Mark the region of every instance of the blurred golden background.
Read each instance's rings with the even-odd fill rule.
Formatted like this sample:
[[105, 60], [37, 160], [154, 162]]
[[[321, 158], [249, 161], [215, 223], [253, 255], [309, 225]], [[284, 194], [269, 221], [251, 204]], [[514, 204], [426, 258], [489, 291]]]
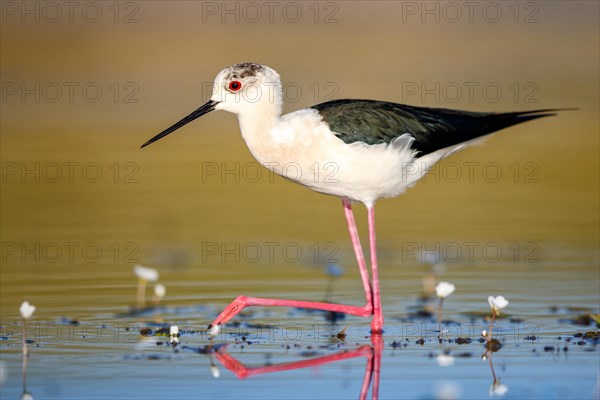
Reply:
[[[336, 256], [357, 280], [352, 253], [339, 200], [312, 192], [265, 173], [255, 180], [255, 163], [240, 136], [235, 116], [214, 112], [147, 148], [139, 150], [142, 143], [206, 101], [215, 75], [226, 65], [248, 61], [266, 64], [279, 72], [286, 87], [285, 113], [335, 98], [368, 98], [416, 105], [486, 111], [516, 111], [541, 108], [575, 107], [579, 110], [513, 127], [443, 161], [434, 174], [398, 199], [381, 201], [377, 210], [379, 247], [385, 272], [405, 268], [408, 275], [415, 262], [400, 255], [408, 243], [433, 248], [436, 243], [499, 243], [502, 249], [535, 243], [539, 261], [563, 260], [565, 269], [572, 268], [592, 283], [598, 281], [599, 205], [599, 3], [586, 1], [477, 2], [471, 13], [461, 2], [170, 2], [78, 2], [70, 9], [60, 3], [2, 2], [1, 57], [2, 102], [0, 115], [2, 172], [1, 211], [2, 260], [0, 289], [2, 318], [15, 318], [19, 302], [26, 298], [46, 309], [45, 315], [64, 315], [72, 306], [78, 315], [90, 314], [99, 302], [123, 306], [123, 299], [134, 300], [132, 266], [136, 261], [160, 269], [173, 301], [227, 301], [240, 291], [268, 294], [271, 280], [279, 282], [278, 290], [296, 290], [293, 281], [314, 276], [314, 270], [298, 268], [279, 257], [273, 262], [263, 257], [258, 262], [222, 260], [219, 254], [206, 258], [206, 244], [295, 243], [311, 255], [299, 264], [324, 263], [324, 256], [313, 257], [311, 245], [325, 252], [328, 243], [336, 244]], [[463, 262], [456, 267], [485, 281], [485, 268]], [[359, 228], [366, 238], [366, 213], [356, 206]], [[416, 294], [418, 287], [404, 288], [400, 281], [388, 280], [388, 287]]]

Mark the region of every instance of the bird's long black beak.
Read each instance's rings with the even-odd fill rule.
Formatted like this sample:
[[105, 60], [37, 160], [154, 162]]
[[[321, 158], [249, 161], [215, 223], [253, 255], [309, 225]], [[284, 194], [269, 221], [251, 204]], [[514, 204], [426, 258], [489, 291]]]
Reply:
[[209, 101], [170, 127], [166, 129], [143, 144], [140, 148], [143, 148], [164, 137], [183, 126], [205, 114], [215, 110], [216, 105], [220, 102], [210, 100]]

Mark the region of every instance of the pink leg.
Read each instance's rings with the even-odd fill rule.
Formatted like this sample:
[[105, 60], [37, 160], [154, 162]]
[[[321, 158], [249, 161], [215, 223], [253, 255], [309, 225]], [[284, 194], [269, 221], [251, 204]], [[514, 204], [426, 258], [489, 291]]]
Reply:
[[366, 400], [371, 382], [373, 380], [372, 399], [377, 400], [379, 393], [379, 385], [381, 365], [381, 359], [384, 345], [382, 335], [371, 335], [372, 346], [365, 345], [353, 350], [345, 350], [331, 355], [318, 357], [311, 359], [259, 367], [248, 367], [227, 353], [226, 347], [222, 347], [214, 353], [216, 358], [229, 370], [233, 372], [239, 379], [245, 379], [257, 375], [317, 366], [360, 356], [364, 356], [367, 360], [365, 371], [359, 397], [360, 400]]
[[346, 199], [342, 199], [345, 214], [352, 243], [359, 268], [366, 298], [366, 306], [372, 306], [373, 302], [372, 297], [372, 290], [369, 281], [369, 277], [361, 245], [352, 210], [350, 201]]
[[319, 302], [300, 301], [280, 299], [258, 298], [239, 296], [232, 302], [225, 309], [208, 327], [208, 334], [213, 335], [218, 334], [221, 325], [228, 321], [248, 306], [271, 306], [290, 307], [310, 309], [317, 309], [321, 310], [339, 312], [366, 317], [372, 314], [372, 307], [361, 307]]
[[372, 277], [373, 299], [373, 312], [374, 316], [371, 325], [371, 332], [375, 334], [379, 334], [383, 332], [383, 328], [384, 320], [381, 305], [380, 286], [379, 281], [377, 260], [376, 247], [375, 220], [374, 205], [367, 205], [368, 213], [368, 221], [369, 235]]
[[212, 335], [218, 334], [221, 325], [228, 321], [246, 307], [251, 306], [275, 306], [303, 308], [339, 312], [366, 317], [373, 314], [373, 307], [372, 293], [367, 270], [350, 203], [349, 201], [344, 199], [343, 202], [344, 209], [352, 242], [359, 266], [362, 281], [366, 299], [366, 305], [362, 307], [328, 303], [278, 299], [258, 298], [240, 296], [226, 307], [222, 313], [208, 326], [208, 333]]
[[370, 386], [373, 376], [373, 370], [374, 358], [372, 353], [367, 358], [367, 362], [364, 375], [360, 393], [359, 400], [366, 400], [367, 398], [368, 390]]
[[382, 335], [375, 334], [371, 336], [371, 341], [373, 345], [373, 378], [372, 399], [377, 400], [379, 397], [379, 391], [381, 368], [381, 362], [382, 354], [384, 346]]

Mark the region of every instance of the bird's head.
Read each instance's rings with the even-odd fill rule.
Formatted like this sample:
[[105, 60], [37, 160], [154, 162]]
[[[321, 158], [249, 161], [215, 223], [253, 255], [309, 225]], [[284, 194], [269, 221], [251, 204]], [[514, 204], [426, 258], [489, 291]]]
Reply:
[[225, 110], [241, 116], [245, 114], [263, 114], [271, 116], [280, 116], [282, 107], [282, 87], [279, 75], [276, 71], [264, 65], [253, 63], [243, 63], [230, 66], [224, 69], [216, 76], [213, 86], [213, 92], [210, 100], [187, 116], [143, 144], [142, 148], [164, 137], [197, 118], [214, 110]]
[[215, 79], [213, 87], [213, 94], [210, 100], [216, 103], [215, 109], [219, 109], [231, 112], [236, 114], [240, 114], [247, 110], [254, 111], [258, 109], [273, 106], [281, 107], [281, 81], [278, 73], [267, 66], [253, 63], [241, 63], [226, 68], [219, 73]]

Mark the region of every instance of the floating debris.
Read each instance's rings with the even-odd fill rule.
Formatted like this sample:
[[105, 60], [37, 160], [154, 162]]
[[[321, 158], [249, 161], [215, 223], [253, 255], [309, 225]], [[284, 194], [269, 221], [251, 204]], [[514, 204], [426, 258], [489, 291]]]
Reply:
[[154, 335], [157, 336], [169, 336], [170, 334], [170, 327], [162, 327], [156, 330]]
[[502, 348], [502, 346], [501, 342], [496, 339], [491, 339], [487, 341], [485, 346], [486, 350], [493, 352], [496, 352]]
[[213, 353], [218, 351], [222, 348], [226, 347], [229, 344], [223, 343], [219, 343], [221, 344], [211, 344], [203, 346], [197, 347], [188, 346], [186, 345], [181, 347], [182, 350], [186, 350], [191, 351], [195, 353], [202, 354], [208, 354]]
[[347, 337], [346, 333], [345, 333], [348, 328], [348, 326], [346, 326], [346, 327], [336, 334], [335, 337], [340, 340], [345, 341], [346, 335]]
[[582, 337], [583, 339], [598, 340], [600, 339], [600, 331], [589, 331], [582, 335]]
[[594, 343], [592, 344], [596, 344], [600, 343], [600, 331], [587, 331], [589, 332], [581, 333], [577, 333], [572, 336], [575, 338], [581, 339], [582, 340], [576, 343], [579, 345], [583, 345], [579, 343], [582, 341], [588, 341]]
[[472, 339], [467, 337], [460, 337], [456, 339], [455, 338], [455, 343], [461, 345], [466, 344], [470, 344], [472, 341]]
[[139, 333], [144, 336], [152, 336], [154, 335], [154, 331], [152, 329], [144, 327], [140, 329]]
[[80, 324], [79, 321], [75, 320], [76, 319], [71, 319], [64, 317], [62, 317], [57, 321], [59, 324], [68, 325], [78, 326]]
[[595, 323], [597, 327], [600, 327], [600, 314], [596, 314], [587, 313], [578, 315], [570, 320], [570, 322], [576, 325], [589, 326]]

